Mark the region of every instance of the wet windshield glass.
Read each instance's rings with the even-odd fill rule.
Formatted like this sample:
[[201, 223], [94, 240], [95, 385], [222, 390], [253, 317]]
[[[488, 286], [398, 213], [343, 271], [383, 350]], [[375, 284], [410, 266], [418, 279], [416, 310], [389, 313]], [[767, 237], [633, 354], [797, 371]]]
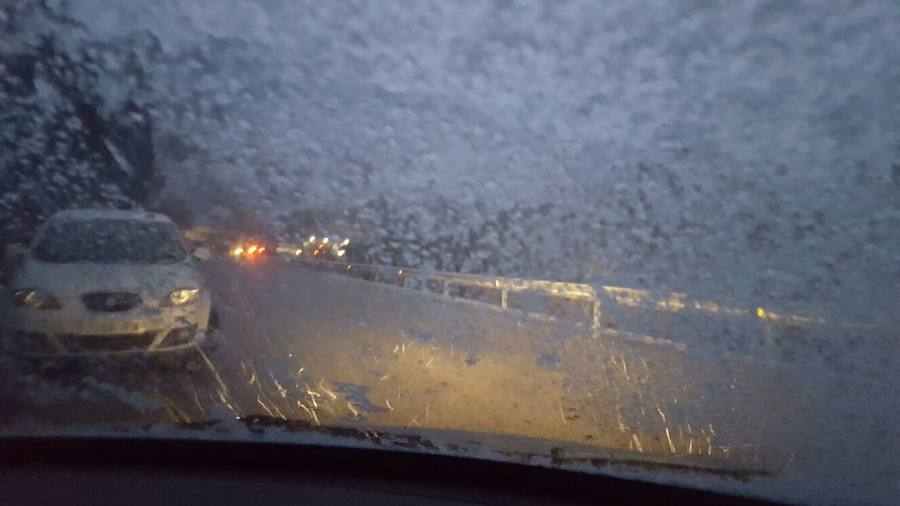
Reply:
[[64, 221], [50, 224], [39, 239], [34, 249], [34, 257], [44, 262], [59, 263], [89, 262], [96, 263], [136, 263], [143, 264], [174, 263], [182, 261], [186, 258], [186, 252], [175, 231], [169, 224], [134, 220], [114, 220], [93, 219], [89, 220]]
[[[3, 251], [0, 345], [0, 435], [96, 433], [112, 426], [127, 436], [155, 434], [303, 444], [318, 436], [390, 450], [435, 451], [646, 480], [806, 504], [895, 504], [900, 492], [900, 237], [900, 4], [894, 0], [803, 2], [419, 0], [228, 0], [214, 1], [50, 0], [0, 3], [0, 247]], [[158, 212], [175, 225], [100, 220], [53, 224], [67, 216], [123, 217]], [[168, 269], [115, 269], [106, 264], [180, 262], [189, 252], [192, 260]], [[136, 280], [121, 273], [148, 270], [155, 276]], [[81, 270], [56, 262], [89, 262]]]

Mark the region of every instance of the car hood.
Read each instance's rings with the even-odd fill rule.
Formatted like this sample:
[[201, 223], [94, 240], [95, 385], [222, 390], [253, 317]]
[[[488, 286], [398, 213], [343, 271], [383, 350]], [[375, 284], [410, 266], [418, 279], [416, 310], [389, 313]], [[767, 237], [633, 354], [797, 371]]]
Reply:
[[29, 258], [13, 276], [12, 288], [34, 288], [44, 290], [58, 297], [76, 297], [86, 293], [101, 291], [129, 291], [145, 296], [162, 298], [176, 288], [189, 287], [203, 287], [202, 278], [194, 265], [188, 262], [173, 264], [101, 264], [81, 263], [61, 264], [42, 262]]

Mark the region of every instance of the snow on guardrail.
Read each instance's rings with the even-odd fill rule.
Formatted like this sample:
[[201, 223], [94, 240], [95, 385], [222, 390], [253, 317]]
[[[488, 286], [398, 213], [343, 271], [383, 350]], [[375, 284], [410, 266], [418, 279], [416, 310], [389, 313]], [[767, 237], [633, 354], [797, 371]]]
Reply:
[[[713, 302], [693, 300], [683, 293], [655, 293], [647, 290], [605, 285], [600, 288], [600, 294], [593, 286], [585, 284], [427, 271], [386, 266], [325, 261], [311, 259], [284, 257], [291, 263], [343, 274], [370, 281], [415, 289], [426, 290], [437, 294], [481, 302], [505, 309], [519, 309], [531, 314], [575, 321], [589, 325], [595, 338], [603, 332], [611, 331], [612, 322], [604, 320], [603, 307], [604, 302], [626, 308], [674, 313], [687, 312], [722, 318], [739, 318], [769, 326], [773, 325], [789, 328], [800, 328], [818, 325], [836, 325], [844, 328], [871, 329], [878, 328], [875, 324], [845, 322], [830, 322], [823, 318], [787, 314], [762, 307], [746, 308], [729, 307]], [[635, 336], [631, 336], [659, 342], [659, 337]], [[631, 334], [618, 329], [617, 333]]]
[[[518, 309], [524, 312], [580, 321], [587, 315], [589, 324], [593, 330], [595, 338], [599, 333], [601, 320], [601, 300], [590, 285], [574, 283], [543, 281], [439, 272], [383, 266], [286, 257], [290, 263], [311, 267], [353, 276], [365, 280], [413, 289], [425, 290], [437, 294], [481, 302], [505, 309]], [[577, 308], [565, 308], [565, 304], [578, 304]]]

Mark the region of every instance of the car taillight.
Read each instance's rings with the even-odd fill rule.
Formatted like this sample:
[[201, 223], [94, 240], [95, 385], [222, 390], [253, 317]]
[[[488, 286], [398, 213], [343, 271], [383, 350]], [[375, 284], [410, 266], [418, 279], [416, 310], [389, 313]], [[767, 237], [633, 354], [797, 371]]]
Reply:
[[263, 245], [254, 243], [249, 243], [247, 244], [239, 245], [232, 248], [230, 251], [231, 256], [238, 258], [253, 259], [265, 254], [267, 247]]

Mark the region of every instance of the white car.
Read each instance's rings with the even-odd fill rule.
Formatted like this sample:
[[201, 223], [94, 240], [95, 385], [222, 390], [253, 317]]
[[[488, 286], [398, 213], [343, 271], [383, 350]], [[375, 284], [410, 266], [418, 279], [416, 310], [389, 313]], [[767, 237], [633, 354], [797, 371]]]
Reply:
[[165, 216], [149, 212], [106, 210], [71, 210], [55, 213], [39, 228], [30, 247], [9, 253], [7, 261], [13, 263], [4, 303], [5, 314], [2, 319], [4, 346], [14, 354], [57, 356], [167, 352], [195, 346], [205, 339], [210, 315], [211, 299], [202, 278], [175, 225]]

